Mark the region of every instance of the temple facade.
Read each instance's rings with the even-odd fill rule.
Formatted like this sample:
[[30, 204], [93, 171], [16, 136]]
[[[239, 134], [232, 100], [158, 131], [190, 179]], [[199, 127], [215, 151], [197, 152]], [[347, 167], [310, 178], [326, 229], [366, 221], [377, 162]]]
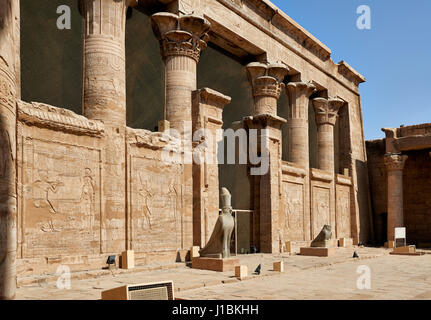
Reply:
[[[334, 242], [342, 237], [356, 244], [373, 241], [373, 231], [367, 160], [359, 86], [365, 79], [344, 61], [333, 63], [330, 49], [267, 0], [83, 0], [71, 2], [81, 25], [82, 46], [77, 56], [82, 57], [81, 95], [75, 93], [74, 98], [82, 102], [82, 111], [42, 101], [25, 100], [20, 90], [32, 91], [27, 80], [21, 87], [21, 58], [29, 65], [27, 51], [21, 51], [20, 12], [25, 13], [18, 0], [1, 0], [0, 5], [0, 113], [1, 124], [0, 201], [0, 297], [13, 298], [17, 277], [33, 274], [54, 273], [59, 265], [68, 265], [74, 271], [105, 266], [107, 255], [117, 255], [126, 250], [135, 250], [136, 265], [186, 260], [191, 246], [205, 247], [219, 213], [219, 189], [229, 186], [237, 203], [237, 246], [248, 249], [253, 246], [263, 253], [281, 252], [288, 242], [294, 248], [311, 242], [326, 224], [332, 226]], [[214, 133], [222, 128], [265, 133], [269, 163], [268, 170], [262, 175], [250, 174], [255, 165], [248, 157], [247, 163], [229, 166], [213, 163], [165, 162], [165, 152], [184, 160], [187, 154], [197, 152], [217, 158], [216, 143], [207, 151], [199, 141], [192, 141], [193, 132], [204, 128]], [[126, 28], [140, 14], [148, 23], [137, 26], [141, 30], [152, 30], [151, 39], [141, 38], [141, 42], [157, 41], [159, 56], [153, 60], [163, 67], [149, 84], [155, 90], [136, 89], [145, 96], [139, 102], [138, 117], [151, 116], [150, 107], [160, 110], [161, 115], [153, 125], [157, 130], [129, 126], [128, 82], [135, 63], [128, 54], [138, 59], [143, 52], [126, 52]], [[218, 60], [204, 61], [206, 51], [237, 61], [243, 82], [231, 82], [229, 67]], [[394, 170], [388, 170], [395, 187], [401, 183], [400, 169], [405, 158], [398, 154], [387, 156], [387, 164], [400, 163]], [[200, 88], [198, 80], [216, 74], [222, 70], [216, 89], [210, 85]], [[388, 212], [390, 224], [397, 225], [400, 218], [398, 203], [394, 199]], [[163, 92], [163, 102], [156, 106], [149, 104], [153, 90]], [[242, 91], [249, 99], [240, 99], [229, 92]], [[43, 81], [34, 81], [34, 87], [44, 87]], [[388, 195], [396, 200], [399, 188]], [[234, 122], [229, 115], [239, 114]]]
[[386, 138], [367, 142], [367, 149], [369, 164], [370, 185], [373, 213], [375, 240], [378, 245], [387, 242], [391, 247], [395, 241], [394, 228], [406, 228], [407, 242], [421, 248], [431, 248], [431, 201], [428, 195], [431, 189], [431, 124], [420, 124], [422, 125], [404, 126], [397, 128], [383, 128]]

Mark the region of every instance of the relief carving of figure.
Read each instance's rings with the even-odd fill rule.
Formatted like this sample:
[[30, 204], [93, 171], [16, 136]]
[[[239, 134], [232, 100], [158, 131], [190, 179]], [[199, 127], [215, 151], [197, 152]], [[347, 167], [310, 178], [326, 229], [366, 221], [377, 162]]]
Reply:
[[54, 181], [50, 179], [48, 171], [44, 170], [39, 170], [39, 179], [34, 182], [35, 187], [43, 191], [44, 195], [44, 199], [37, 199], [33, 202], [36, 208], [48, 208], [50, 213], [55, 214], [57, 213], [57, 211], [54, 204], [50, 197], [52, 193], [56, 194], [58, 191], [64, 184], [60, 181], [58, 179]]
[[95, 190], [93, 177], [91, 169], [86, 168], [84, 174], [82, 188], [81, 196], [80, 201], [81, 199], [81, 204], [82, 212], [84, 216], [84, 221], [86, 221], [86, 225], [90, 227], [90, 233], [93, 233], [94, 221], [95, 217], [94, 216], [93, 210], [95, 198]]
[[141, 187], [138, 192], [139, 193], [142, 206], [143, 212], [144, 217], [148, 224], [150, 230], [151, 229], [152, 229], [151, 219], [152, 215], [152, 212], [150, 204], [151, 200], [154, 196], [154, 194], [150, 189], [148, 186], [148, 181], [143, 182], [141, 175], [139, 175], [141, 184]]
[[168, 196], [169, 194], [170, 208], [170, 212], [174, 213], [173, 214], [173, 220], [176, 221], [177, 215], [177, 205], [178, 193], [174, 182], [173, 180], [169, 186], [169, 191]]
[[290, 198], [286, 201], [285, 219], [285, 226], [288, 230], [290, 227], [290, 217], [293, 213], [294, 209], [294, 206]]

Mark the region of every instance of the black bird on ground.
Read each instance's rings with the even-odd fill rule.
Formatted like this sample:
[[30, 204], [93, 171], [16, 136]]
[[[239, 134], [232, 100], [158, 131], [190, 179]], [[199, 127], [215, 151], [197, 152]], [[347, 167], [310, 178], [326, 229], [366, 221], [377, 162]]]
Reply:
[[255, 271], [256, 274], [259, 275], [260, 275], [261, 271], [261, 266], [262, 268], [261, 264], [259, 264]]
[[359, 258], [359, 257], [356, 251], [354, 251], [353, 258]]

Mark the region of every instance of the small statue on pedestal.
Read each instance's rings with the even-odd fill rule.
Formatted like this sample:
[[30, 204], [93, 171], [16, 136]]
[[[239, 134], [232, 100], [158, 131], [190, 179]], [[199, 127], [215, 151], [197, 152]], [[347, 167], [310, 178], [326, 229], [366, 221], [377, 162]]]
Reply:
[[218, 218], [211, 237], [207, 245], [199, 252], [201, 257], [214, 258], [221, 258], [225, 259], [230, 258], [230, 244], [232, 235], [235, 225], [235, 221], [232, 215], [231, 196], [230, 192], [226, 188], [222, 188], [221, 192], [222, 208], [222, 214]]
[[322, 230], [316, 238], [312, 241], [311, 246], [312, 247], [329, 248], [330, 246], [330, 240], [332, 237], [332, 235], [331, 226], [327, 225], [325, 225]]

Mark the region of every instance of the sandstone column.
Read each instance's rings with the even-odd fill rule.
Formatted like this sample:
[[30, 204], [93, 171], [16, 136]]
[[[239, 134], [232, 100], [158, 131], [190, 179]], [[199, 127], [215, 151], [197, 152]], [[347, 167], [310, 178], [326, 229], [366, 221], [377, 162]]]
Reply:
[[338, 111], [344, 104], [343, 100], [335, 98], [328, 99], [322, 98], [315, 98], [313, 102], [316, 114], [316, 123], [318, 127], [318, 157], [319, 169], [334, 173], [335, 168], [334, 155], [334, 128], [338, 115]]
[[245, 120], [249, 130], [258, 130], [258, 149], [264, 157], [263, 147], [261, 143], [264, 128], [268, 130], [268, 144], [269, 170], [266, 172], [262, 172], [261, 178], [255, 180], [260, 181], [259, 212], [254, 214], [259, 214], [260, 226], [260, 251], [266, 253], [273, 253], [280, 252], [280, 237], [279, 222], [281, 190], [281, 148], [282, 142], [281, 125], [287, 121], [277, 116], [277, 103], [284, 85], [283, 81], [289, 70], [286, 66], [279, 64], [251, 63], [247, 67], [249, 78], [252, 85], [254, 99], [254, 116]]
[[395, 228], [400, 227], [404, 227], [403, 200], [403, 171], [405, 163], [409, 156], [398, 154], [389, 153], [385, 155], [385, 162], [388, 174], [388, 214], [387, 218], [388, 234], [388, 241], [393, 241], [395, 233]]
[[223, 110], [226, 105], [230, 103], [231, 98], [208, 88], [204, 88], [193, 92], [193, 132], [195, 133], [194, 142], [195, 145], [194, 150], [195, 157], [201, 158], [199, 164], [195, 161], [193, 165], [193, 244], [196, 246], [205, 247], [210, 238], [214, 227], [219, 216], [219, 176], [217, 156], [218, 145], [217, 142], [217, 131], [221, 129], [223, 124]]
[[192, 92], [197, 89], [197, 64], [199, 60], [201, 52], [206, 48], [209, 37], [210, 23], [202, 17], [194, 15], [188, 15], [180, 16], [166, 12], [154, 14], [151, 19], [154, 33], [157, 38], [160, 42], [161, 52], [165, 65], [165, 117], [170, 123], [171, 128], [177, 130], [180, 134], [185, 134], [184, 124], [187, 123], [191, 124], [192, 118]]
[[114, 252], [122, 252], [127, 248], [126, 233], [126, 172], [126, 150], [125, 146], [126, 124], [126, 87], [125, 54], [125, 37], [126, 15], [128, 7], [138, 3], [132, 0], [80, 0], [79, 8], [84, 20], [83, 95], [83, 113], [87, 118], [105, 123], [105, 133], [102, 142], [101, 158], [103, 171], [102, 189], [101, 246], [101, 253]]
[[0, 5], [0, 299], [11, 299], [15, 298], [16, 283], [17, 226], [17, 220], [16, 216], [17, 210], [16, 175], [15, 171], [16, 163], [16, 102], [20, 97], [20, 13], [19, 0], [1, 0]]
[[287, 125], [288, 129], [289, 149], [289, 158], [291, 162], [301, 165], [305, 169], [306, 175], [304, 178], [304, 190], [305, 194], [304, 201], [304, 208], [306, 217], [304, 217], [304, 232], [306, 240], [310, 240], [310, 194], [309, 171], [310, 164], [309, 163], [309, 98], [316, 90], [315, 86], [311, 83], [299, 82], [291, 82], [286, 86], [290, 107]]
[[125, 37], [126, 13], [128, 6], [136, 4], [136, 0], [79, 0], [80, 10], [85, 22], [84, 45], [83, 78], [83, 114], [89, 119], [102, 121], [107, 124], [113, 124], [117, 126], [126, 126], [126, 87], [125, 54]]

